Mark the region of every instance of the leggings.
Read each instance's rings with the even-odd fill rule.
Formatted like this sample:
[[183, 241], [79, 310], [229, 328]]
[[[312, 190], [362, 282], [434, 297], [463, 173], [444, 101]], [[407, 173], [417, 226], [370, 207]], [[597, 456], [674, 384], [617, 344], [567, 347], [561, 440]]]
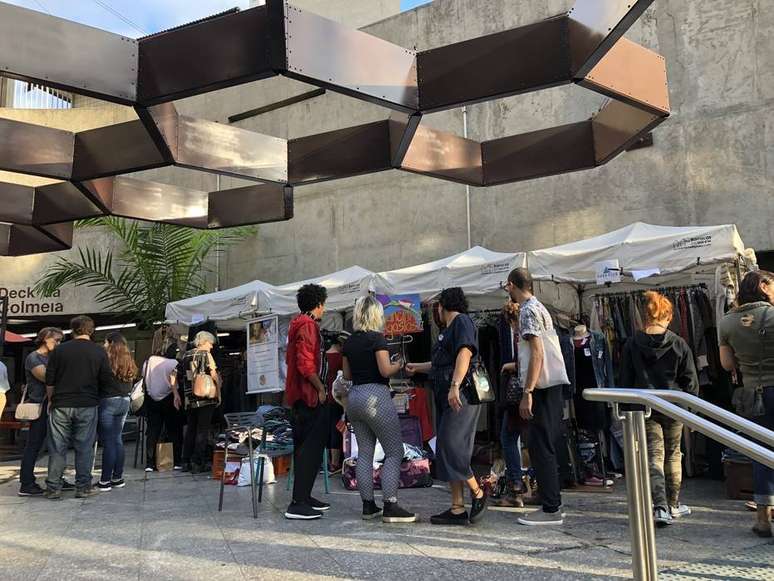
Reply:
[[358, 488], [363, 501], [374, 501], [373, 466], [374, 452], [377, 438], [381, 444], [385, 453], [385, 458], [381, 473], [381, 483], [384, 502], [396, 502], [400, 478], [400, 470], [404, 452], [400, 422], [388, 389], [385, 385], [377, 384], [352, 385], [348, 397], [347, 415], [353, 426], [358, 446], [358, 459], [356, 467], [356, 473]]

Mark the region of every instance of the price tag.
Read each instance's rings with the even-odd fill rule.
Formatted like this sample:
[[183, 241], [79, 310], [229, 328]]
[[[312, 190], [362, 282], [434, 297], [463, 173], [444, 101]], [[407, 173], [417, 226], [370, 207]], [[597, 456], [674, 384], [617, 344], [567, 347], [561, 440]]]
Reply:
[[584, 354], [586, 357], [590, 357], [592, 356], [590, 348], [586, 347], [584, 350]]

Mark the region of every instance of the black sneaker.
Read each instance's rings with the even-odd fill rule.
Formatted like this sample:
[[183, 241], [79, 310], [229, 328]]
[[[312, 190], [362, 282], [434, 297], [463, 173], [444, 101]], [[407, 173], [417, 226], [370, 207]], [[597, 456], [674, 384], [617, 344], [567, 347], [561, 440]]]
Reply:
[[313, 509], [310, 505], [292, 502], [284, 514], [285, 518], [292, 520], [314, 520], [322, 518], [322, 512]]
[[192, 466], [190, 462], [184, 462], [181, 468], [181, 472], [186, 473], [190, 473], [192, 470]]
[[76, 488], [75, 484], [68, 481], [63, 478], [62, 481], [62, 485], [61, 490], [64, 491], [71, 491], [76, 490]]
[[468, 513], [465, 511], [459, 514], [454, 514], [451, 509], [450, 509], [442, 513], [431, 517], [431, 524], [438, 525], [448, 525], [467, 526], [469, 523]]
[[412, 523], [417, 521], [418, 519], [417, 515], [406, 510], [401, 507], [395, 502], [385, 502], [382, 519], [383, 523]]
[[126, 482], [123, 478], [115, 480], [111, 479], [110, 483], [113, 488], [122, 488], [126, 486]]
[[203, 465], [192, 463], [190, 472], [193, 474], [200, 474], [205, 472], [205, 469]]
[[477, 498], [474, 496], [471, 501], [470, 522], [475, 523], [479, 522], [483, 518], [488, 502], [488, 496], [487, 491], [483, 488], [481, 488], [483, 494], [481, 498]]
[[316, 511], [323, 512], [329, 510], [331, 506], [330, 504], [316, 499], [314, 497], [310, 497], [308, 504]]
[[83, 499], [92, 497], [100, 493], [96, 488], [92, 487], [85, 488], [77, 489], [75, 494], [75, 498], [79, 499]]
[[38, 496], [44, 496], [45, 490], [36, 483], [26, 487], [20, 487], [20, 488], [17, 494], [21, 497]]
[[96, 489], [101, 492], [105, 492], [113, 490], [112, 489], [111, 481], [106, 483], [100, 481], [96, 484]]
[[371, 520], [379, 517], [383, 515], [383, 510], [372, 500], [370, 501], [363, 501], [363, 507], [362, 520]]
[[44, 493], [44, 497], [50, 500], [59, 501], [63, 499], [62, 493], [58, 490], [48, 489]]

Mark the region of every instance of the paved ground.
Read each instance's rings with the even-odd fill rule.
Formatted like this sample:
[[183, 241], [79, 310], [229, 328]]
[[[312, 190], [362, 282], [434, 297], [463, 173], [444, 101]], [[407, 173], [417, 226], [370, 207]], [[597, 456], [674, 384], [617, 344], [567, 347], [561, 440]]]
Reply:
[[[205, 477], [171, 473], [145, 474], [138, 470], [129, 470], [127, 487], [83, 501], [69, 496], [62, 502], [17, 498], [17, 464], [0, 464], [0, 577], [2, 581], [64, 579], [236, 580], [241, 579], [461, 579], [583, 579], [630, 578], [631, 571], [625, 495], [622, 482], [615, 494], [567, 493], [565, 503], [569, 513], [565, 527], [539, 530], [519, 526], [515, 521], [518, 509], [492, 509], [485, 522], [471, 528], [449, 529], [430, 526], [426, 517], [445, 508], [449, 497], [444, 487], [404, 491], [401, 497], [405, 505], [419, 511], [426, 521], [416, 525], [387, 525], [359, 520], [360, 499], [334, 479], [331, 494], [318, 493], [334, 505], [324, 520], [310, 523], [288, 522], [281, 516], [288, 498], [283, 480], [269, 488], [256, 521], [251, 517], [249, 488], [228, 487], [224, 512], [217, 513], [217, 483]], [[657, 533], [661, 571], [672, 571], [674, 579], [774, 579], [774, 546], [749, 533], [752, 517], [735, 501], [724, 500], [721, 483], [689, 479], [683, 499], [694, 506], [695, 514], [677, 525]]]

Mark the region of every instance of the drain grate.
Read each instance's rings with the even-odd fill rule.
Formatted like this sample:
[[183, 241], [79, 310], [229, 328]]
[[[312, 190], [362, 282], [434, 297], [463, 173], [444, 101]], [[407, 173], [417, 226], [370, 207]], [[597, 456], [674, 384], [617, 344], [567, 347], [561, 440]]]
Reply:
[[660, 575], [660, 579], [664, 581], [698, 581], [702, 580], [715, 581], [723, 580], [754, 581], [772, 581], [774, 577], [774, 544], [768, 543], [720, 558], [689, 564], [664, 571]]

